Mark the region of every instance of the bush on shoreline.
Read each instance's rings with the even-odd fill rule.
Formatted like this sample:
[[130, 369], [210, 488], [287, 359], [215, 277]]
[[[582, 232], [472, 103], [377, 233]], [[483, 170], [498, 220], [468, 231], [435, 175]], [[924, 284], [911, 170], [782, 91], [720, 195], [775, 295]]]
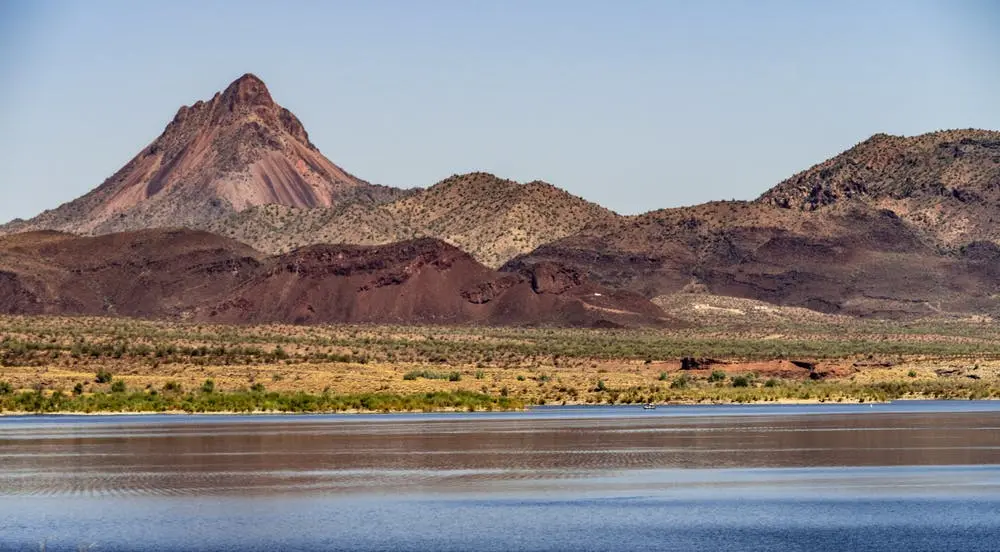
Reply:
[[[505, 387], [498, 396], [468, 391], [441, 391], [407, 394], [383, 392], [334, 395], [328, 393], [314, 394], [299, 392], [265, 392], [261, 386], [249, 391], [221, 392], [159, 393], [155, 391], [105, 392], [77, 395], [37, 390], [0, 395], [0, 413], [72, 413], [182, 412], [195, 413], [222, 412], [254, 413], [259, 412], [311, 413], [356, 411], [383, 412], [465, 410], [472, 411], [511, 410], [523, 408], [529, 402], [512, 396]], [[880, 402], [902, 399], [1000, 399], [1000, 388], [978, 381], [907, 380], [867, 384], [844, 382], [800, 382], [784, 381], [770, 385], [740, 387], [697, 384], [693, 382], [683, 387], [642, 386], [619, 389], [606, 388], [599, 397], [588, 398], [586, 402], [613, 404], [672, 403], [756, 403], [810, 401], [821, 402]], [[571, 395], [560, 399], [547, 400], [550, 404], [560, 401], [573, 402]]]
[[356, 411], [383, 412], [460, 410], [476, 411], [485, 410], [511, 410], [523, 408], [523, 403], [515, 399], [465, 391], [419, 393], [404, 395], [389, 393], [365, 393], [341, 395], [250, 391], [177, 394], [172, 396], [156, 392], [108, 393], [102, 392], [79, 396], [70, 396], [57, 392], [49, 394], [39, 391], [25, 391], [0, 397], [0, 412], [15, 413], [81, 413], [124, 412], [147, 413], [181, 411], [190, 413], [229, 412], [251, 413], [259, 412], [310, 413]]

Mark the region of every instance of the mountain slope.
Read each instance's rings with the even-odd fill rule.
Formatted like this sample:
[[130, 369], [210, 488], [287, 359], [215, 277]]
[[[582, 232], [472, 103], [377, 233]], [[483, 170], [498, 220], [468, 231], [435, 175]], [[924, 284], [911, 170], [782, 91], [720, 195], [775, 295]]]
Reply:
[[3, 228], [5, 233], [43, 229], [92, 234], [166, 226], [203, 227], [210, 222], [256, 205], [277, 204], [304, 208], [332, 206], [347, 199], [358, 198], [374, 203], [398, 196], [399, 190], [369, 184], [349, 174], [325, 158], [311, 142], [302, 124], [291, 112], [275, 103], [263, 82], [254, 75], [246, 74], [209, 100], [182, 107], [160, 136], [106, 181], [88, 194], [28, 221], [16, 221]]
[[187, 230], [144, 230], [138, 232], [82, 237], [56, 232], [34, 232], [0, 237], [0, 311], [15, 314], [86, 314], [170, 317], [190, 317], [194, 308], [203, 302], [212, 300], [251, 276], [260, 265], [261, 255], [243, 244], [203, 232]]
[[806, 307], [823, 312], [888, 317], [969, 312], [1000, 313], [1000, 231], [1000, 133], [984, 131], [950, 131], [909, 138], [876, 136], [849, 151], [785, 181], [754, 202], [714, 202], [692, 207], [660, 210], [589, 227], [574, 235], [545, 245], [504, 265], [504, 271], [543, 261], [558, 262], [577, 269], [605, 285], [630, 289], [650, 297], [690, 290], [761, 300], [781, 305]]
[[673, 323], [652, 303], [634, 293], [607, 289], [572, 271], [547, 263], [531, 266], [516, 274], [501, 274], [482, 265], [462, 251], [439, 240], [424, 238], [380, 246], [313, 245], [271, 258], [235, 241], [202, 231], [153, 229], [88, 237], [52, 232], [34, 232], [0, 237], [0, 312], [11, 314], [59, 314], [114, 315], [236, 323], [284, 322], [291, 323], [511, 324], [590, 325], [668, 325]]
[[945, 247], [954, 248], [979, 240], [1000, 241], [1000, 132], [981, 130], [948, 130], [910, 137], [876, 135], [839, 155], [791, 177], [762, 195], [757, 201], [785, 208], [808, 211], [821, 210], [831, 205], [851, 200], [864, 202], [876, 208], [889, 209]]
[[385, 210], [408, 222], [409, 226], [420, 235], [436, 237], [463, 249], [488, 266], [498, 266], [518, 254], [532, 250], [540, 244], [573, 234], [588, 225], [612, 220], [618, 217], [611, 211], [572, 195], [547, 183], [536, 181], [522, 184], [486, 173], [472, 173], [451, 177], [417, 194], [386, 205]]
[[519, 254], [525, 253], [546, 242], [573, 234], [588, 225], [609, 222], [619, 217], [612, 212], [543, 182], [518, 183], [486, 173], [472, 173], [453, 176], [426, 189], [414, 191], [395, 201], [377, 205], [368, 203], [348, 202], [331, 208], [298, 209], [267, 206], [248, 210], [212, 224], [210, 230], [245, 242], [263, 251], [274, 253], [286, 252], [296, 247], [320, 243], [346, 243], [362, 245], [377, 245], [418, 237], [433, 237], [459, 247], [487, 266], [496, 267]]
[[306, 209], [276, 205], [255, 206], [236, 214], [209, 222], [205, 227], [209, 231], [238, 240], [264, 252], [272, 254], [287, 253], [296, 248], [316, 244], [382, 245], [411, 238], [417, 234], [409, 226], [409, 221], [400, 219], [380, 206], [367, 202], [350, 200], [334, 207]]

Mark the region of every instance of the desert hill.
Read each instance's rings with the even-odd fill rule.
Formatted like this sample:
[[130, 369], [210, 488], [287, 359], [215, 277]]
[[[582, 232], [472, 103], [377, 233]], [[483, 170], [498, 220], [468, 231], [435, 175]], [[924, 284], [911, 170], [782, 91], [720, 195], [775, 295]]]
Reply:
[[609, 210], [570, 194], [547, 183], [536, 181], [523, 184], [482, 172], [453, 176], [426, 189], [416, 190], [397, 200], [377, 205], [370, 202], [349, 202], [330, 208], [302, 209], [274, 206], [255, 207], [208, 225], [206, 229], [247, 243], [262, 251], [279, 254], [304, 245], [323, 243], [374, 245], [420, 237], [435, 237], [458, 247], [488, 266], [497, 267], [516, 255], [529, 252], [543, 243], [573, 234], [587, 225], [615, 220], [619, 217]]
[[203, 232], [187, 230], [144, 230], [139, 232], [110, 234], [94, 237], [82, 237], [50, 231], [25, 233], [0, 237], [0, 312], [16, 314], [94, 314], [148, 317], [188, 317], [196, 306], [226, 293], [236, 285], [250, 277], [260, 265], [261, 254], [240, 243]]
[[401, 196], [401, 190], [366, 183], [327, 160], [311, 142], [305, 129], [293, 113], [275, 103], [263, 81], [248, 73], [208, 100], [181, 107], [161, 135], [100, 186], [81, 197], [27, 221], [16, 221], [1, 229], [5, 233], [50, 229], [88, 235], [169, 226], [203, 227], [219, 219], [254, 206], [274, 204], [303, 208], [330, 207], [346, 200], [376, 203]]
[[461, 248], [488, 266], [498, 266], [518, 254], [530, 251], [543, 243], [575, 233], [589, 224], [608, 222], [619, 217], [612, 211], [584, 200], [547, 183], [538, 181], [521, 184], [486, 173], [472, 173], [451, 177], [421, 192], [386, 205], [385, 210], [407, 221], [417, 234], [436, 237]]
[[212, 221], [205, 225], [206, 230], [238, 240], [251, 246], [260, 251], [272, 254], [286, 253], [303, 246], [317, 244], [381, 245], [412, 238], [416, 235], [407, 221], [394, 216], [391, 212], [369, 202], [348, 201], [334, 207], [305, 209], [273, 204], [253, 207], [230, 216]]
[[778, 305], [804, 307], [826, 313], [889, 317], [969, 312], [996, 313], [1000, 308], [1000, 247], [989, 241], [974, 242], [957, 251], [942, 250], [924, 230], [886, 209], [878, 209], [862, 201], [849, 200], [814, 210], [787, 209], [764, 202], [717, 202], [687, 208], [667, 209], [588, 228], [577, 234], [539, 247], [533, 252], [510, 261], [502, 270], [515, 270], [540, 261], [567, 265], [608, 286], [633, 290], [649, 298], [685, 291], [698, 291], [765, 301]]
[[517, 273], [499, 273], [480, 264], [466, 253], [437, 239], [425, 238], [378, 246], [313, 245], [279, 256], [267, 256], [233, 240], [201, 231], [157, 229], [86, 237], [48, 231], [0, 236], [0, 312], [11, 314], [115, 315], [217, 322], [366, 323], [535, 325], [607, 326], [666, 325], [674, 323], [655, 305], [635, 293], [608, 289], [569, 269], [546, 263], [529, 266]]
[[878, 134], [837, 156], [789, 178], [761, 196], [757, 201], [785, 208], [808, 211], [825, 209], [832, 205], [849, 201], [860, 201], [879, 209], [889, 209], [944, 247], [957, 248], [979, 240], [1000, 241], [1000, 132], [970, 129], [934, 132], [913, 137], [903, 137]]

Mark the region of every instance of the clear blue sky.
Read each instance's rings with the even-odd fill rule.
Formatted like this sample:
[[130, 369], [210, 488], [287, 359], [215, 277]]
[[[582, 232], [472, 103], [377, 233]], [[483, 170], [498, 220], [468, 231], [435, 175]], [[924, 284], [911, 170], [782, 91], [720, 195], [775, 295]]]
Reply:
[[300, 116], [316, 145], [335, 162], [366, 180], [400, 187], [427, 186], [454, 173], [483, 170], [519, 180], [542, 179], [623, 213], [730, 198], [750, 199], [790, 175], [839, 152], [877, 132], [911, 135], [944, 128], [1000, 128], [1000, 3], [993, 1], [759, 1], [725, 2], [508, 0], [305, 2], [0, 0], [0, 221], [29, 216], [73, 198], [98, 185], [159, 134], [181, 105], [208, 98], [246, 71], [262, 77], [277, 101]]

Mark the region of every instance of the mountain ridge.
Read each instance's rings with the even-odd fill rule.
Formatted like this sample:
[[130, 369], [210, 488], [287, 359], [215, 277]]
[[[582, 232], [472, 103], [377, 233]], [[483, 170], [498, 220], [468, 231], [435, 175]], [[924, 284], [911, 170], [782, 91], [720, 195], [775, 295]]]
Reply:
[[820, 210], [844, 201], [860, 201], [878, 209], [889, 209], [945, 247], [956, 248], [981, 239], [1000, 241], [1000, 132], [980, 129], [938, 131], [909, 137], [877, 134], [838, 155], [794, 175], [762, 194], [756, 201], [778, 207], [805, 211]]
[[377, 204], [346, 202], [330, 208], [300, 209], [269, 206], [257, 207], [206, 226], [208, 230], [240, 240], [268, 253], [283, 253], [312, 243], [347, 243], [361, 245], [377, 245], [418, 237], [434, 237], [461, 248], [486, 265], [495, 268], [516, 255], [526, 253], [545, 242], [567, 236], [591, 224], [615, 219], [620, 215], [542, 181], [520, 183], [483, 172], [474, 172], [449, 177], [427, 188], [412, 190], [395, 200]]
[[[0, 235], [35, 230], [54, 230], [85, 235], [106, 235], [175, 227], [203, 230], [244, 244], [253, 259], [298, 255], [314, 246], [379, 247], [431, 238], [462, 250], [487, 269], [499, 268], [518, 281], [533, 279], [533, 267], [546, 266], [549, 274], [571, 274], [611, 289], [624, 289], [649, 298], [695, 290], [835, 313], [865, 316], [905, 316], [949, 312], [1000, 312], [1000, 132], [976, 129], [938, 131], [909, 137], [878, 133], [835, 156], [787, 178], [751, 201], [719, 201], [624, 216], [542, 181], [519, 183], [483, 171], [454, 175], [426, 188], [405, 190], [370, 184], [334, 165], [318, 151], [298, 117], [275, 102], [261, 79], [248, 73], [211, 98], [180, 108], [160, 136], [96, 189], [38, 217], [1, 226]], [[501, 278], [466, 292], [477, 301], [497, 295], [513, 281]]]

